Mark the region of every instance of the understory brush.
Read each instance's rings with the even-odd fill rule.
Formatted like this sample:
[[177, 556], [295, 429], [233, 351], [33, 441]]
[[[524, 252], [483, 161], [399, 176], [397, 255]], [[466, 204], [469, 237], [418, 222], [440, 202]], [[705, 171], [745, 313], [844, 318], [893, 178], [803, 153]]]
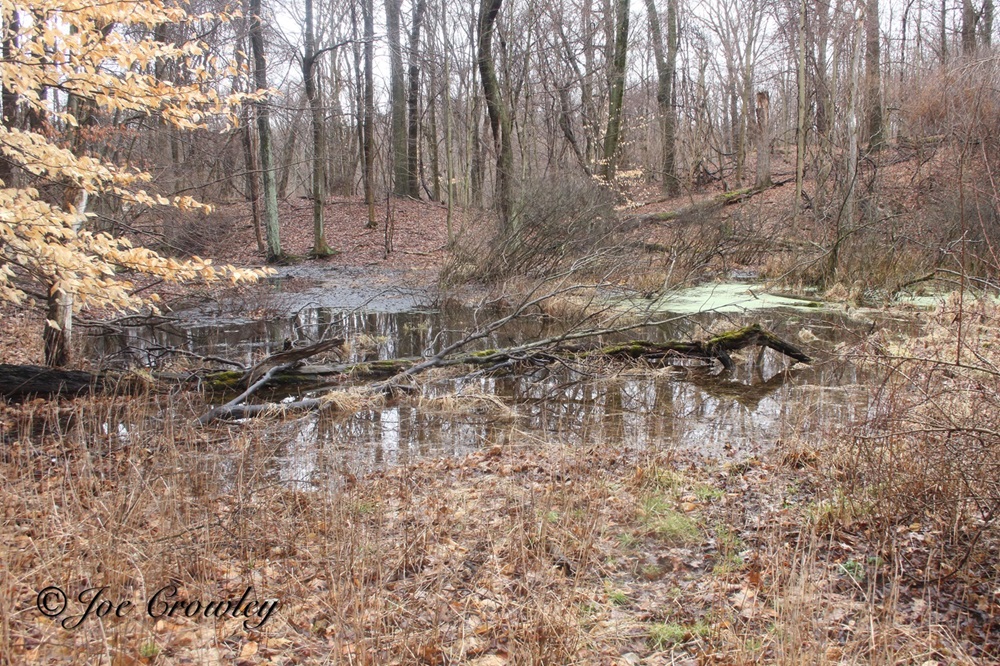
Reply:
[[929, 559], [909, 562], [909, 567], [930, 578], [951, 574], [963, 567], [982, 563], [1000, 545], [995, 517], [1000, 507], [1000, 308], [990, 299], [968, 302], [955, 293], [931, 316], [920, 336], [901, 340], [877, 337], [868, 342], [863, 361], [878, 380], [867, 418], [843, 449], [842, 472], [853, 496], [864, 499], [871, 507], [871, 518], [889, 548], [900, 550], [898, 536], [908, 525], [919, 525], [918, 532], [932, 532], [942, 548]]

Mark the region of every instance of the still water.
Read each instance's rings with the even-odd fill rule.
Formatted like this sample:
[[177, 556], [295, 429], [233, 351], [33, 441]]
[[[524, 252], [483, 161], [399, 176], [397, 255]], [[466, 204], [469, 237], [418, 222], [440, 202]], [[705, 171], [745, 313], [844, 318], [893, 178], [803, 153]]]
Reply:
[[[599, 369], [556, 364], [509, 376], [438, 377], [422, 382], [420, 400], [406, 399], [350, 415], [313, 412], [269, 425], [273, 440], [283, 443], [276, 452], [274, 472], [285, 483], [324, 484], [348, 471], [358, 472], [378, 466], [404, 464], [426, 456], [454, 456], [497, 443], [555, 438], [581, 446], [618, 446], [635, 450], [677, 448], [720, 460], [739, 459], [764, 453], [784, 439], [820, 437], [865, 412], [868, 396], [856, 367], [833, 352], [838, 345], [858, 340], [870, 324], [827, 313], [768, 310], [741, 315], [702, 314], [630, 334], [656, 340], [701, 338], [713, 330], [758, 322], [816, 358], [812, 365], [791, 365], [790, 360], [770, 350], [748, 349], [737, 358], [737, 368], [732, 374], [697, 366], [640, 367], [616, 365]], [[399, 312], [347, 312], [331, 308], [305, 308], [288, 317], [266, 321], [212, 319], [135, 329], [95, 339], [92, 352], [108, 360], [156, 365], [167, 347], [233, 359], [248, 365], [289, 342], [302, 344], [330, 337], [347, 338], [346, 362], [427, 356], [491, 319], [469, 308]], [[482, 348], [504, 347], [559, 332], [551, 317], [521, 319], [476, 343]], [[499, 398], [510, 410], [497, 410], [490, 398]], [[459, 407], [441, 398], [457, 394]]]

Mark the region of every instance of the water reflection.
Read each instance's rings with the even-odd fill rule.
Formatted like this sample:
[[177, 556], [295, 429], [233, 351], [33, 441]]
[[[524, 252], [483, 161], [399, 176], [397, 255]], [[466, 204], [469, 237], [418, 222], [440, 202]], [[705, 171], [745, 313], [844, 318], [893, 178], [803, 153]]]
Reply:
[[[856, 369], [847, 362], [828, 360], [789, 369], [788, 359], [767, 349], [762, 355], [749, 350], [732, 374], [715, 374], [706, 367], [619, 368], [609, 376], [594, 376], [571, 366], [552, 366], [513, 376], [438, 380], [422, 387], [426, 398], [458, 393], [495, 395], [516, 410], [515, 421], [494, 422], [489, 414], [470, 409], [447, 412], [402, 401], [350, 416], [318, 412], [271, 426], [271, 440], [281, 442], [269, 472], [283, 483], [324, 484], [376, 466], [406, 464], [425, 456], [458, 456], [509, 437], [516, 445], [520, 433], [558, 439], [574, 444], [661, 450], [672, 447], [689, 448], [717, 458], [739, 458], [759, 453], [781, 439], [819, 436], [832, 425], [846, 423], [867, 407], [867, 395]], [[351, 343], [348, 362], [425, 355], [457, 339], [476, 326], [481, 315], [473, 311], [386, 313], [343, 312], [327, 308], [305, 309], [286, 319], [264, 322], [195, 322], [190, 325], [129, 330], [95, 340], [94, 352], [107, 359], [126, 359], [154, 365], [165, 347], [177, 347], [193, 353], [231, 357], [248, 365], [290, 341], [308, 341], [344, 336]], [[481, 346], [498, 347], [553, 334], [552, 323], [538, 320], [517, 323], [482, 340]], [[710, 322], [702, 317], [642, 332], [647, 337], [661, 340], [703, 334]], [[811, 330], [820, 332], [828, 349], [848, 332], [848, 324], [810, 319]], [[754, 319], [792, 341], [796, 330], [787, 316], [759, 314]]]
[[[444, 382], [426, 387], [428, 395], [440, 395], [453, 390], [493, 394], [513, 405], [518, 416], [514, 422], [493, 422], [487, 414], [441, 414], [404, 403], [347, 417], [316, 414], [303, 417], [294, 435], [295, 443], [278, 465], [282, 479], [307, 478], [316, 483], [340, 476], [345, 468], [354, 473], [382, 465], [405, 464], [425, 456], [459, 456], [501, 440], [502, 433], [510, 433], [512, 443], [530, 446], [532, 437], [556, 438], [574, 445], [660, 450], [685, 447], [719, 459], [738, 459], [762, 453], [779, 441], [805, 436], [819, 438], [825, 430], [853, 419], [865, 410], [868, 396], [854, 368], [847, 364], [829, 364], [777, 372], [763, 384], [744, 384], [737, 379], [664, 369], [627, 372], [609, 379], [575, 378], [572, 372], [550, 373], [544, 378], [525, 376], [462, 382]], [[325, 459], [327, 467], [323, 468], [324, 452], [336, 451]]]

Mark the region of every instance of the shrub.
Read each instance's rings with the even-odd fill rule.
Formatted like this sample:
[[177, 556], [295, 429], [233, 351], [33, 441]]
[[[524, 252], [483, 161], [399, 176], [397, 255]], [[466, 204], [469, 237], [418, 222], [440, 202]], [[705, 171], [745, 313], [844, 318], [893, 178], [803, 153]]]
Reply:
[[578, 176], [563, 175], [522, 184], [516, 203], [512, 221], [506, 226], [493, 219], [478, 226], [486, 232], [471, 242], [466, 238], [451, 265], [445, 268], [445, 279], [451, 283], [473, 279], [486, 283], [498, 282], [515, 277], [545, 277], [554, 272], [568, 260], [600, 252], [613, 244], [615, 231], [619, 225], [614, 206], [614, 194], [596, 181]]
[[953, 566], [966, 562], [973, 547], [989, 544], [996, 536], [995, 516], [1000, 506], [1000, 307], [988, 300], [964, 304], [956, 295], [932, 317], [924, 336], [899, 343], [873, 343], [867, 358], [868, 369], [881, 379], [864, 421], [849, 444], [845, 468], [852, 495], [866, 502], [884, 544], [913, 525], [940, 535]]

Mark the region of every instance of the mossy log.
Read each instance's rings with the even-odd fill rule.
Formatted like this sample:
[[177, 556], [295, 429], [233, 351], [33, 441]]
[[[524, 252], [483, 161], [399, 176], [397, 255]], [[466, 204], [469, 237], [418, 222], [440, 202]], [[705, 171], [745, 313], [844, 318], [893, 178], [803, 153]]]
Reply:
[[[512, 368], [519, 364], [543, 364], [557, 360], [596, 360], [600, 358], [665, 363], [680, 357], [719, 361], [725, 369], [732, 369], [733, 363], [730, 354], [749, 346], [768, 347], [799, 362], [810, 363], [811, 357], [757, 324], [725, 332], [703, 341], [670, 341], [660, 342], [638, 339], [620, 343], [596, 346], [553, 343], [535, 348], [518, 347], [505, 349], [489, 349], [456, 354], [439, 360], [433, 367], [445, 367], [459, 365]], [[276, 373], [269, 383], [273, 386], [317, 386], [328, 385], [341, 379], [366, 381], [390, 378], [414, 367], [426, 359], [412, 357], [333, 365], [306, 365]], [[203, 379], [203, 387], [228, 393], [238, 387], [241, 373], [227, 371], [210, 375]]]
[[[811, 363], [811, 357], [757, 324], [722, 333], [702, 341], [678, 341], [656, 342], [638, 340], [608, 345], [586, 345], [566, 343], [558, 337], [505, 349], [491, 349], [437, 356], [430, 359], [414, 358], [384, 360], [371, 363], [335, 366], [309, 366], [281, 370], [258, 382], [260, 386], [275, 380], [298, 376], [308, 383], [331, 385], [341, 378], [368, 379], [389, 376], [389, 378], [369, 385], [372, 393], [390, 393], [407, 388], [404, 379], [431, 368], [461, 365], [485, 368], [483, 372], [513, 371], [523, 365], [542, 365], [561, 360], [582, 361], [604, 359], [668, 363], [671, 358], [685, 357], [719, 361], [726, 369], [734, 368], [731, 353], [750, 346], [768, 347], [798, 362]], [[324, 403], [323, 398], [305, 398], [289, 403], [249, 404], [244, 401], [257, 387], [253, 387], [225, 405], [213, 408], [197, 420], [201, 426], [215, 420], [243, 418], [264, 414], [280, 415], [292, 410], [319, 409]]]
[[[578, 333], [572, 343], [558, 337], [509, 348], [461, 352], [430, 358], [400, 358], [348, 364], [318, 365], [297, 365], [303, 361], [302, 354], [287, 355], [261, 375], [253, 372], [223, 371], [200, 376], [192, 375], [129, 373], [93, 373], [28, 366], [0, 365], [0, 395], [10, 399], [22, 399], [29, 396], [79, 395], [94, 392], [130, 392], [140, 385], [154, 387], [175, 386], [179, 383], [194, 382], [209, 392], [233, 395], [245, 389], [237, 398], [205, 415], [201, 423], [220, 418], [235, 418], [268, 411], [267, 406], [245, 404], [246, 399], [266, 386], [292, 392], [342, 383], [371, 382], [374, 391], [390, 392], [398, 389], [401, 379], [434, 367], [467, 366], [482, 368], [482, 372], [514, 371], [524, 365], [543, 365], [558, 361], [626, 360], [665, 364], [676, 358], [716, 359], [727, 369], [733, 368], [732, 353], [749, 346], [768, 347], [798, 362], [811, 363], [809, 356], [756, 323], [699, 341], [664, 341], [635, 340], [612, 344], [588, 344], [576, 342], [583, 337]], [[299, 408], [317, 408], [322, 401], [306, 399], [290, 404]], [[247, 387], [247, 375], [256, 380]]]
[[103, 390], [104, 376], [82, 371], [67, 370], [31, 365], [20, 365], [0, 364], [0, 394], [11, 400], [21, 400], [33, 397], [45, 397], [56, 394], [77, 395]]
[[583, 356], [602, 356], [610, 358], [626, 358], [653, 361], [682, 357], [719, 360], [727, 371], [734, 367], [730, 354], [749, 346], [758, 346], [770, 348], [789, 357], [798, 362], [811, 363], [811, 358], [800, 350], [757, 324], [753, 324], [742, 328], [725, 332], [703, 341], [671, 341], [660, 343], [641, 340], [636, 340], [620, 345], [610, 345], [585, 352]]

